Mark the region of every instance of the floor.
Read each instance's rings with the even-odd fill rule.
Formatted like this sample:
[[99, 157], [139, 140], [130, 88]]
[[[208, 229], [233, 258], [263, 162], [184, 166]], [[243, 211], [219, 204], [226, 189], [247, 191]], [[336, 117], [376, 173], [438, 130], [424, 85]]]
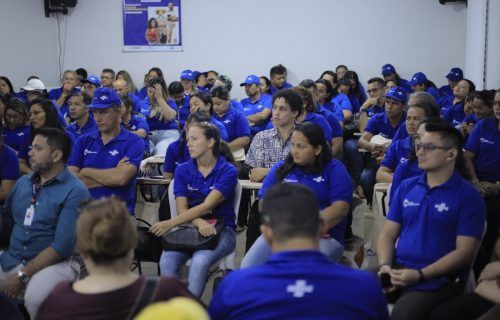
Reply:
[[[354, 261], [354, 257], [359, 250], [363, 243], [364, 214], [370, 212], [370, 211], [365, 201], [354, 196], [353, 203], [355, 207], [353, 214], [353, 220], [352, 227], [354, 235], [353, 240], [347, 244], [342, 258], [341, 263], [347, 265], [357, 268], [357, 266]], [[222, 275], [220, 271], [216, 271], [210, 275], [210, 276], [201, 299], [205, 304], [209, 304], [213, 291], [214, 280]], [[236, 265], [239, 266], [243, 257], [245, 246], [246, 237], [244, 231], [238, 234], [237, 238], [236, 261]], [[143, 275], [157, 275], [157, 265], [154, 263], [142, 263]], [[185, 278], [187, 271], [187, 267], [181, 272], [181, 277]]]

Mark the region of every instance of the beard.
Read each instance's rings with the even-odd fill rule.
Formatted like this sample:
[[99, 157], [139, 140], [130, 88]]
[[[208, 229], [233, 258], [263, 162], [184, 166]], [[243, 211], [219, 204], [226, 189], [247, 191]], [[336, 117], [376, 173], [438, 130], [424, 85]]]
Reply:
[[53, 168], [54, 164], [55, 163], [51, 160], [53, 159], [48, 159], [48, 160], [42, 163], [37, 163], [31, 164], [31, 166], [32, 170], [38, 174], [43, 174], [49, 171]]

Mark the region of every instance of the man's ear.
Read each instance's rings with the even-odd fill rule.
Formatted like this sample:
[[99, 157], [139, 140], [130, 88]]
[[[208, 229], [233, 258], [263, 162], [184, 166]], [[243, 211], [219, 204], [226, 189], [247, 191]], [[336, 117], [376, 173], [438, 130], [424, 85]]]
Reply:
[[63, 150], [57, 149], [52, 152], [52, 158], [54, 163], [60, 161], [61, 161], [62, 157], [63, 153], [62, 155], [62, 151]]
[[263, 223], [260, 227], [261, 232], [264, 238], [270, 247], [271, 247], [274, 239], [273, 233], [271, 228], [264, 224]]

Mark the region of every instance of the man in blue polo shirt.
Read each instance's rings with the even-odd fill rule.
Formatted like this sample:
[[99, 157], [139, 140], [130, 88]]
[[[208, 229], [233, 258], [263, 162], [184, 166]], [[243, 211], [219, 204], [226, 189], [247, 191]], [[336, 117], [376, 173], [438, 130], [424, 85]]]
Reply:
[[446, 77], [448, 81], [448, 85], [443, 86], [438, 89], [439, 94], [443, 97], [453, 95], [454, 88], [457, 83], [461, 80], [463, 79], [463, 72], [460, 68], [456, 67], [455, 67], [450, 70]]
[[71, 148], [70, 138], [63, 131], [52, 128], [42, 128], [37, 131], [32, 143], [33, 147], [29, 154], [31, 167], [34, 172], [19, 179], [6, 200], [2, 212], [2, 223], [10, 222], [13, 226], [9, 249], [0, 253], [0, 290], [14, 299], [21, 298], [24, 289], [24, 303], [32, 319], [36, 317], [37, 309], [55, 286], [62, 281], [74, 281], [78, 278], [79, 264], [70, 258], [73, 253], [78, 208], [91, 196], [85, 186], [66, 169], [66, 164]]
[[129, 89], [126, 81], [122, 79], [118, 79], [113, 81], [113, 88], [117, 93], [121, 99], [126, 98], [124, 97], [129, 97], [133, 103], [133, 108], [131, 109], [135, 112], [140, 112], [140, 105], [139, 107], [140, 99], [136, 95], [128, 91]]
[[290, 88], [294, 87], [289, 83], [287, 81], [287, 68], [280, 64], [276, 66], [273, 66], [270, 70], [270, 77], [271, 85], [269, 89], [270, 93], [273, 94], [278, 91], [282, 89]]
[[484, 230], [486, 213], [484, 201], [478, 191], [461, 176], [456, 170], [458, 162], [462, 157], [463, 142], [460, 133], [447, 123], [438, 122], [425, 124], [425, 131], [416, 142], [418, 165], [425, 172], [420, 175], [403, 181], [394, 195], [387, 218], [377, 241], [377, 252], [379, 260], [379, 274], [389, 274], [390, 280], [385, 289], [387, 293], [391, 293], [396, 301], [391, 315], [391, 319], [425, 319], [432, 310], [444, 302], [462, 293]]
[[319, 251], [319, 241], [324, 232], [324, 224], [318, 216], [319, 209], [314, 193], [306, 187], [296, 184], [278, 184], [268, 191], [263, 201], [262, 210], [263, 218], [262, 233], [274, 253], [264, 265], [233, 272], [223, 280], [213, 297], [208, 311], [212, 319], [321, 319], [388, 319], [387, 305], [376, 278], [367, 273], [335, 264]]
[[121, 127], [121, 102], [114, 89], [103, 87], [96, 90], [91, 106], [98, 128], [98, 132], [94, 132], [79, 138], [74, 147], [68, 164], [71, 172], [81, 179], [90, 191], [92, 198], [114, 195], [126, 202], [130, 213], [134, 213], [134, 191], [137, 172], [144, 153], [144, 143], [141, 138]]
[[241, 104], [243, 107], [243, 111], [248, 121], [251, 125], [251, 134], [253, 135], [265, 129], [270, 119], [272, 107], [272, 96], [260, 93], [260, 79], [255, 75], [249, 75], [240, 86], [244, 86], [248, 98], [241, 100]]
[[360, 132], [363, 132], [369, 119], [375, 114], [384, 112], [385, 90], [385, 85], [384, 80], [378, 77], [375, 77], [368, 80], [367, 85], [367, 91], [369, 98], [361, 105], [359, 113], [358, 128]]
[[97, 76], [93, 75], [91, 75], [86, 79], [81, 81], [81, 82], [83, 86], [83, 91], [85, 91], [92, 99], [94, 95], [94, 91], [101, 86], [101, 84], [100, 80]]
[[75, 92], [69, 100], [69, 115], [74, 121], [66, 127], [67, 131], [73, 135], [75, 141], [81, 136], [93, 132], [98, 131], [98, 128], [93, 117], [89, 112], [89, 108], [88, 107], [92, 101], [89, 95], [84, 92]]
[[[376, 144], [370, 141], [375, 135], [379, 135], [387, 139], [393, 139], [396, 132], [403, 124], [406, 116], [404, 112], [407, 97], [406, 92], [402, 87], [393, 87], [385, 94], [385, 112], [376, 114], [369, 120], [362, 135], [358, 141], [358, 147], [366, 150], [370, 153], [371, 157], [365, 157], [366, 163], [361, 173], [354, 174], [354, 178], [359, 175], [359, 184], [362, 188], [363, 195], [366, 197], [368, 204], [371, 204], [376, 172], [378, 167], [376, 159], [382, 156], [388, 148], [388, 144]], [[350, 152], [353, 153], [358, 151], [350, 149]], [[352, 170], [359, 170], [359, 166]]]
[[59, 109], [61, 114], [66, 117], [68, 116], [68, 110], [69, 108], [68, 101], [72, 94], [76, 92], [81, 91], [76, 87], [78, 83], [78, 76], [75, 71], [71, 70], [67, 70], [63, 73], [63, 77], [61, 80], [62, 86], [59, 88], [50, 90], [48, 94], [48, 99], [55, 101]]

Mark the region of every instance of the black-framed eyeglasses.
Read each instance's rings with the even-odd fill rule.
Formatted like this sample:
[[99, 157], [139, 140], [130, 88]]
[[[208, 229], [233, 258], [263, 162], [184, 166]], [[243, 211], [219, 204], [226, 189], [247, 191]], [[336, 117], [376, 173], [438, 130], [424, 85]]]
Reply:
[[424, 143], [426, 144], [419, 143], [415, 143], [415, 147], [418, 152], [421, 148], [422, 149], [427, 152], [428, 151], [432, 151], [438, 149], [447, 150], [452, 148], [453, 147], [442, 146], [438, 146], [431, 143]]

